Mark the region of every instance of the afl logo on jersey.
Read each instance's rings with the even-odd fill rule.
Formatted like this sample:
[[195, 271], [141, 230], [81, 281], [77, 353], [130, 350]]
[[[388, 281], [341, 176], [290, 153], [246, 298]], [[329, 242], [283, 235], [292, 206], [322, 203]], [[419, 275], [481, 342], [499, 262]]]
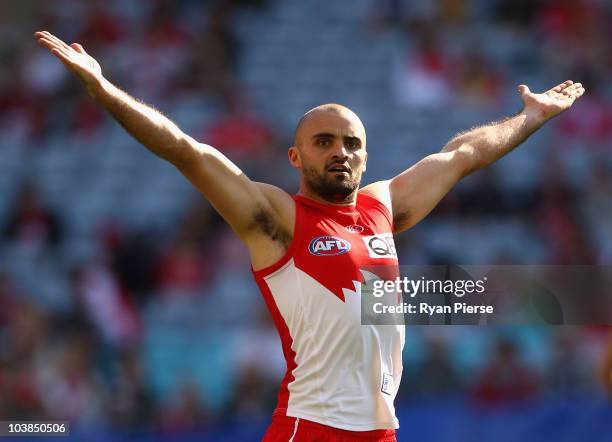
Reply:
[[310, 253], [317, 256], [334, 256], [346, 253], [351, 249], [351, 244], [344, 239], [333, 236], [320, 236], [311, 240], [308, 247]]

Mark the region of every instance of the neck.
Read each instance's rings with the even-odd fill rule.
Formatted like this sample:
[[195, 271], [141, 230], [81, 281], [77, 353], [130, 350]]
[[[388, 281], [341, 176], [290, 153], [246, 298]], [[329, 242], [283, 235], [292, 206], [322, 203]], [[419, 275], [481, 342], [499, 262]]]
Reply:
[[357, 196], [358, 188], [350, 194], [345, 197], [341, 195], [338, 195], [338, 198], [327, 199], [314, 192], [310, 191], [309, 189], [301, 185], [297, 195], [303, 196], [321, 203], [330, 204], [341, 206], [348, 206], [355, 205]]

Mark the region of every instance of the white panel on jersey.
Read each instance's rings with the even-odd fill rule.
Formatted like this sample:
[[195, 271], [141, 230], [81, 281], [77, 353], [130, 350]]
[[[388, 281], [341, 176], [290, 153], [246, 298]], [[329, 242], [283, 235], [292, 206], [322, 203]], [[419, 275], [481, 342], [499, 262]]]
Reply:
[[280, 312], [289, 329], [293, 342], [292, 349], [296, 354], [295, 361], [297, 365], [293, 372], [295, 380], [288, 385], [289, 397], [287, 415], [306, 419], [337, 428], [355, 431], [398, 428], [398, 423], [394, 411], [393, 401], [401, 378], [402, 366], [401, 352], [404, 342], [404, 326], [361, 325], [361, 299], [360, 282], [354, 281], [354, 290], [345, 287], [343, 301], [312, 277], [296, 267], [291, 259], [284, 267], [264, 278]]

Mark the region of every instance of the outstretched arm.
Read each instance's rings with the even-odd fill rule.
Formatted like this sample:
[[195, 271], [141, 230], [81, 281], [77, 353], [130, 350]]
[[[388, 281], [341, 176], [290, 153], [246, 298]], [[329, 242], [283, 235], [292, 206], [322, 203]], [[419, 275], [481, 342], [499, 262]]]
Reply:
[[180, 162], [190, 149], [183, 146], [191, 141], [176, 125], [157, 110], [132, 97], [112, 84], [103, 76], [100, 64], [84, 50], [80, 44], [76, 43], [69, 45], [47, 31], [34, 33], [38, 42], [44, 46], [64, 64], [66, 68], [77, 76], [85, 86], [91, 96], [111, 114], [130, 134], [154, 153], [162, 158], [175, 164]]
[[533, 94], [525, 84], [518, 87], [524, 106], [521, 112], [504, 120], [476, 128], [456, 136], [443, 148], [442, 152], [451, 152], [463, 149], [468, 151], [465, 174], [471, 173], [496, 161], [522, 143], [534, 132], [542, 126], [545, 122], [566, 110], [584, 93], [584, 89], [580, 83], [574, 83], [570, 79], [541, 94]]
[[259, 227], [258, 220], [263, 218], [283, 223], [287, 216], [292, 200], [286, 193], [272, 186], [251, 181], [242, 171], [221, 153], [212, 147], [198, 142], [183, 132], [169, 119], [155, 109], [132, 97], [109, 82], [103, 75], [99, 63], [85, 51], [79, 43], [69, 45], [48, 32], [36, 32], [35, 36], [40, 44], [46, 47], [72, 72], [80, 79], [92, 97], [100, 104], [136, 139], [152, 152], [176, 166], [200, 191], [243, 239]]
[[548, 120], [568, 109], [584, 92], [582, 85], [569, 80], [541, 94], [533, 94], [525, 84], [518, 87], [524, 107], [521, 112], [509, 118], [472, 129], [456, 136], [437, 154], [430, 155], [399, 175], [388, 181], [373, 184], [363, 189], [380, 195], [388, 192], [393, 213], [396, 233], [408, 229], [425, 217], [460, 179], [469, 174], [496, 161], [519, 145]]

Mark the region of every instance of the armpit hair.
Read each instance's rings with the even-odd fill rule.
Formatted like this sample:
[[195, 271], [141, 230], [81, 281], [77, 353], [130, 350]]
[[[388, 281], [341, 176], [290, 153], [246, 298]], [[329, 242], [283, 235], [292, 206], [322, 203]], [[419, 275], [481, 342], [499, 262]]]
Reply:
[[274, 218], [270, 211], [262, 208], [258, 208], [253, 215], [253, 222], [256, 228], [258, 229], [271, 239], [279, 242], [286, 247], [289, 247], [292, 239], [289, 233], [284, 230]]
[[410, 215], [409, 211], [403, 211], [405, 212], [394, 213], [393, 220], [394, 228], [395, 230], [402, 229], [404, 225], [408, 224], [408, 223], [410, 219]]

